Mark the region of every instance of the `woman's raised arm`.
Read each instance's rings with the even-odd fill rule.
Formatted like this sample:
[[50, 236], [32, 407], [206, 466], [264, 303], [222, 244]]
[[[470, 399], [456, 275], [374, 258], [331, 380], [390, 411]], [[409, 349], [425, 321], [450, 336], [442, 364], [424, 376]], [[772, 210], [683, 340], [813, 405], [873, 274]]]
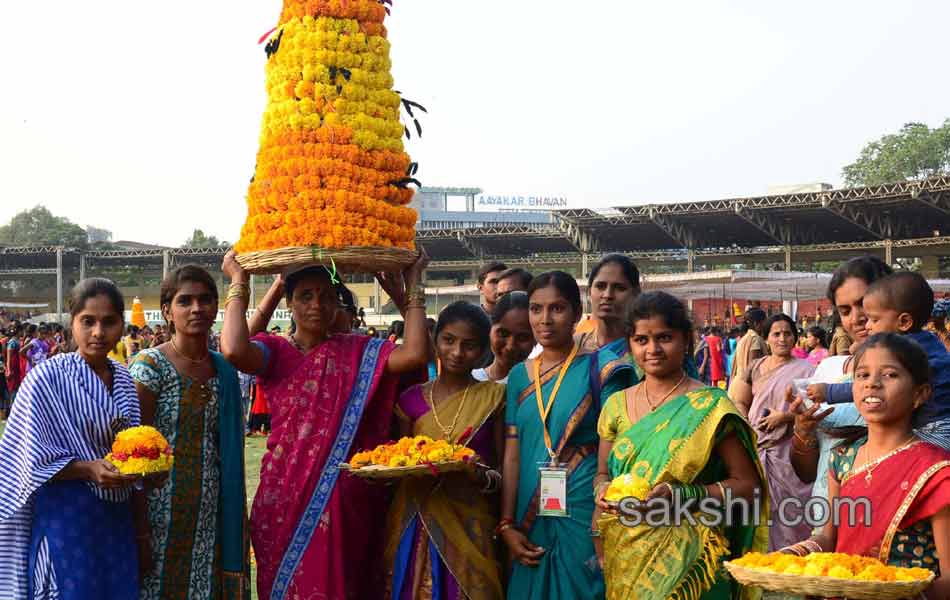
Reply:
[[[249, 299], [249, 278], [247, 273], [235, 260], [235, 253], [232, 249], [225, 255], [222, 267], [223, 272], [231, 281], [225, 303], [225, 313], [221, 336], [221, 351], [225, 358], [240, 371], [251, 374], [261, 373], [266, 365], [265, 354], [259, 347], [251, 343], [246, 315]], [[266, 314], [266, 322], [270, 320], [273, 310]]]
[[425, 367], [429, 360], [431, 339], [428, 332], [425, 295], [422, 283], [423, 274], [430, 258], [423, 251], [415, 262], [402, 274], [378, 274], [379, 283], [403, 313], [405, 321], [404, 343], [390, 354], [386, 367], [387, 373], [398, 374], [414, 371]]
[[278, 275], [248, 322], [249, 336], [252, 337], [266, 330], [268, 324], [284, 293], [284, 286], [282, 277]]

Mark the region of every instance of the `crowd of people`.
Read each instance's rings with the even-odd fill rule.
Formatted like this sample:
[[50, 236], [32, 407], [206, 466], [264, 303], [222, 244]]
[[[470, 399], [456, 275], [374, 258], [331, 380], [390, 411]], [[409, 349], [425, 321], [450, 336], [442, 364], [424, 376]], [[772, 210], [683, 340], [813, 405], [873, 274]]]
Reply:
[[[180, 266], [161, 285], [161, 309], [168, 327], [130, 332], [123, 321], [124, 299], [108, 279], [84, 279], [71, 291], [69, 332], [46, 332], [45, 358], [20, 370], [19, 357], [40, 344], [16, 328], [8, 333], [6, 375], [19, 385], [0, 448], [0, 598], [247, 598], [254, 583], [260, 598], [683, 599], [754, 598], [726, 574], [721, 563], [751, 551], [842, 552], [879, 557], [890, 564], [928, 568], [938, 574], [927, 598], [950, 599], [950, 354], [944, 344], [946, 308], [919, 274], [898, 272], [874, 257], [852, 259], [836, 270], [827, 292], [849, 344], [838, 351], [820, 327], [802, 331], [790, 316], [749, 309], [736, 331], [696, 330], [685, 303], [664, 292], [642, 292], [639, 269], [625, 255], [606, 255], [590, 272], [586, 299], [573, 276], [557, 271], [538, 274], [491, 263], [477, 277], [483, 303], [456, 302], [427, 320], [423, 256], [403, 273], [378, 274], [380, 284], [401, 312], [401, 325], [386, 336], [364, 334], [361, 314], [345, 284], [321, 266], [288, 272], [276, 280], [248, 320], [249, 278], [231, 253], [222, 265], [231, 285], [220, 295], [213, 278], [198, 266]], [[353, 453], [411, 435], [466, 444], [479, 456], [469, 470], [372, 483], [339, 468]], [[139, 424], [155, 426], [174, 447], [175, 465], [166, 478], [123, 476], [104, 459], [118, 430]], [[243, 455], [252, 388], [266, 398], [268, 439], [258, 487], [248, 518]], [[808, 499], [871, 498], [874, 511], [869, 525], [799, 519]], [[664, 525], [643, 523], [606, 497], [612, 482], [626, 476], [647, 482], [642, 499], [667, 519]], [[721, 516], [732, 515], [734, 499], [762, 506], [761, 517], [671, 522], [679, 502], [709, 500]], [[282, 299], [294, 315], [290, 332], [266, 330]], [[221, 300], [225, 307], [221, 336], [208, 344]], [[257, 581], [250, 582], [250, 545], [256, 558]], [[19, 366], [10, 370], [10, 343]]]

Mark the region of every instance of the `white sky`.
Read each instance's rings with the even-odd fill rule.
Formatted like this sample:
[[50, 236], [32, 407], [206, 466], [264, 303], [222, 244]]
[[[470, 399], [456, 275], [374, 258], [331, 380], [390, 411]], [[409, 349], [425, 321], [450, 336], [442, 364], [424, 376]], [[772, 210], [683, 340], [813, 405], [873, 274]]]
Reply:
[[[597, 206], [704, 199], [763, 194], [769, 185], [823, 181], [839, 185], [841, 167], [853, 160], [866, 142], [914, 120], [937, 126], [949, 115], [945, 31], [950, 4], [941, 2], [802, 1], [797, 3], [704, 1], [636, 2], [613, 0], [580, 3], [563, 0], [396, 0], [389, 26], [396, 88], [428, 108], [423, 138], [408, 145], [424, 185], [482, 187], [487, 193], [566, 195], [572, 204]], [[244, 196], [255, 162], [264, 96], [264, 50], [256, 40], [276, 23], [281, 1], [170, 0], [162, 3], [55, 0], [51, 2], [5, 2], [0, 10], [0, 73], [0, 222], [38, 203], [81, 224], [110, 228], [116, 238], [179, 246], [196, 226], [233, 243], [245, 218]]]

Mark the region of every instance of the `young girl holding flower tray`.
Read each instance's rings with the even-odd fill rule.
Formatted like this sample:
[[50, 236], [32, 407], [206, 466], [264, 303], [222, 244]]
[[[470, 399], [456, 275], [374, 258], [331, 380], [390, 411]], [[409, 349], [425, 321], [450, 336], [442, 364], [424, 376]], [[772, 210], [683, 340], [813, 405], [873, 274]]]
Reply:
[[[842, 444], [835, 449], [828, 475], [830, 501], [834, 504], [836, 498], [851, 499], [854, 503], [839, 503], [837, 518], [828, 523], [819, 535], [783, 550], [803, 556], [813, 552], [835, 552], [874, 557], [890, 565], [905, 567], [922, 567], [937, 572], [937, 577], [926, 595], [931, 600], [950, 598], [950, 452], [916, 438], [912, 425], [914, 413], [931, 397], [930, 375], [926, 353], [913, 341], [895, 334], [880, 334], [870, 337], [854, 356], [853, 401], [867, 424], [867, 435], [850, 444]], [[871, 501], [868, 515], [866, 505], [859, 502], [863, 497]]]
[[[502, 484], [498, 471], [479, 468], [466, 473], [449, 473], [436, 477], [409, 477], [400, 481], [388, 515], [385, 557], [389, 598], [421, 598], [431, 593], [432, 598], [462, 598], [496, 600], [503, 597], [500, 568], [491, 534], [497, 519], [497, 495]], [[444, 309], [434, 330], [436, 351], [443, 368], [438, 378], [427, 384], [410, 388], [401, 395], [394, 410], [403, 436], [424, 436], [454, 444], [465, 444], [479, 455], [481, 462], [498, 465], [503, 447], [503, 413], [505, 386], [492, 382], [477, 382], [471, 374], [488, 349], [490, 322], [481, 308], [465, 302], [457, 302]]]

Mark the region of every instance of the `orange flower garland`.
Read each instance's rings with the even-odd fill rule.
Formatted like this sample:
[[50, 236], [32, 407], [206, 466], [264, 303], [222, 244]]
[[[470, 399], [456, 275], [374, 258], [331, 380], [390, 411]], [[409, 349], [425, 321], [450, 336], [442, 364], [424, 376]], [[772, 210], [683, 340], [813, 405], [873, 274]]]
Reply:
[[292, 246], [318, 246], [331, 249], [358, 246], [414, 248], [416, 213], [407, 206], [414, 191], [399, 184], [409, 173], [411, 162], [402, 145], [404, 127], [400, 120], [401, 97], [392, 90], [391, 63], [384, 25], [386, 7], [377, 0], [285, 0], [279, 24], [268, 43], [267, 83], [268, 103], [264, 113], [256, 170], [247, 194], [248, 216], [235, 249], [240, 253]]

